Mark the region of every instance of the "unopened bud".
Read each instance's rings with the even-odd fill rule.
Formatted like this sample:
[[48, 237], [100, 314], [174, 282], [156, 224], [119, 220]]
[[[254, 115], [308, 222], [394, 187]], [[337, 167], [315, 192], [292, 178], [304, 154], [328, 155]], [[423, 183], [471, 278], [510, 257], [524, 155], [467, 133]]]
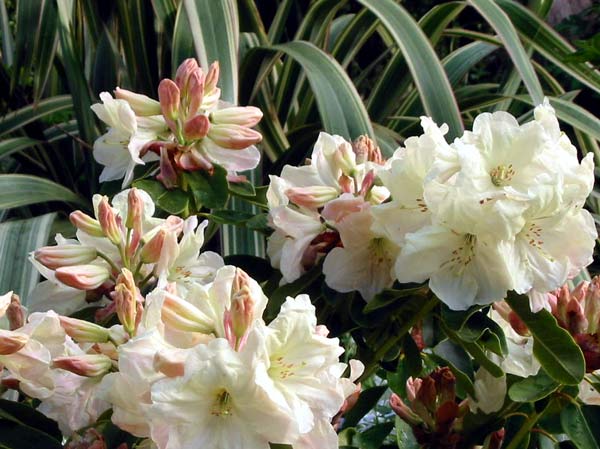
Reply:
[[115, 212], [109, 204], [107, 198], [103, 197], [98, 206], [98, 217], [101, 228], [105, 236], [115, 245], [120, 245], [122, 241], [122, 233], [117, 221], [117, 218]]
[[180, 97], [180, 91], [177, 85], [171, 79], [163, 79], [159, 85], [158, 92], [162, 113], [167, 121], [176, 121], [179, 115]]
[[161, 114], [161, 107], [159, 102], [145, 95], [137, 93], [117, 87], [115, 91], [115, 97], [126, 101], [137, 116], [149, 116]]
[[196, 114], [202, 105], [204, 97], [204, 75], [201, 69], [199, 68], [191, 73], [187, 85], [187, 91], [186, 93], [188, 106], [187, 109], [187, 117], [191, 117]]
[[178, 330], [190, 332], [198, 332], [208, 334], [214, 331], [214, 324], [211, 319], [192, 304], [172, 294], [165, 293], [162, 311], [162, 319], [165, 324]]
[[178, 167], [184, 170], [188, 171], [203, 170], [211, 174], [214, 170], [212, 163], [196, 149], [192, 148], [189, 152], [179, 152], [175, 157], [175, 161]]
[[103, 237], [104, 235], [101, 227], [99, 222], [95, 219], [84, 213], [78, 210], [71, 213], [70, 218], [71, 223], [78, 229], [82, 231], [91, 236], [98, 237]]
[[98, 343], [107, 342], [109, 339], [109, 329], [103, 327], [88, 321], [78, 319], [64, 316], [59, 316], [61, 326], [70, 337], [80, 343], [90, 342], [91, 343]]
[[310, 187], [298, 187], [290, 188], [285, 191], [285, 195], [294, 203], [299, 206], [310, 208], [319, 208], [323, 206], [328, 202], [340, 196], [338, 190], [333, 187], [325, 186], [312, 186]]
[[205, 78], [204, 85], [204, 89], [206, 93], [210, 94], [216, 87], [219, 79], [220, 69], [218, 61], [214, 61], [209, 68], [209, 70]]
[[393, 393], [390, 397], [390, 405], [392, 409], [399, 417], [410, 425], [415, 426], [421, 424], [422, 422], [419, 418], [402, 400], [397, 394]]
[[164, 229], [160, 229], [148, 242], [144, 244], [140, 253], [141, 261], [146, 264], [155, 263], [160, 259], [162, 249], [168, 232]]
[[254, 311], [255, 303], [250, 288], [249, 277], [242, 269], [237, 268], [232, 288], [231, 299], [232, 330], [239, 340], [246, 335], [254, 319]]
[[43, 265], [53, 270], [60, 267], [85, 264], [93, 261], [97, 256], [97, 252], [94, 247], [76, 244], [64, 244], [66, 245], [48, 246], [37, 249], [34, 253], [34, 258]]
[[259, 108], [251, 106], [247, 106], [245, 107], [230, 107], [214, 111], [210, 115], [211, 122], [217, 125], [224, 124], [233, 124], [248, 127], [253, 127], [262, 119], [263, 115], [262, 111]]
[[372, 139], [365, 135], [362, 135], [356, 140], [352, 143], [352, 147], [356, 155], [356, 163], [360, 164], [364, 163], [368, 161], [373, 162], [380, 165], [383, 164], [383, 157], [379, 148]]
[[13, 354], [17, 352], [26, 344], [29, 339], [28, 335], [23, 333], [11, 331], [0, 329], [0, 355], [8, 355]]
[[106, 267], [99, 265], [80, 265], [56, 268], [55, 274], [57, 279], [64, 284], [71, 287], [82, 290], [92, 290], [100, 286], [110, 278], [110, 272]]
[[117, 280], [114, 291], [111, 294], [119, 320], [129, 335], [133, 335], [136, 330], [138, 321], [141, 317], [141, 310], [137, 310], [141, 307], [141, 300], [137, 299], [142, 297], [135, 283], [132, 273], [128, 269], [123, 268]]
[[501, 449], [502, 445], [505, 435], [505, 429], [503, 428], [488, 435], [484, 442], [483, 449]]
[[259, 143], [262, 139], [262, 135], [258, 132], [249, 128], [238, 125], [230, 124], [225, 125], [215, 125], [211, 126], [207, 136], [221, 147], [235, 150], [244, 149], [254, 144]]
[[11, 296], [10, 303], [7, 308], [5, 313], [7, 318], [9, 322], [9, 326], [10, 330], [14, 330], [22, 327], [25, 323], [25, 312], [21, 304], [20, 299], [18, 295], [13, 293]]
[[600, 322], [600, 278], [596, 275], [592, 280], [586, 293], [585, 304], [585, 315], [588, 321], [588, 333], [592, 334], [596, 334], [598, 330]]
[[198, 140], [203, 138], [209, 133], [210, 123], [208, 119], [205, 115], [198, 115], [190, 119], [185, 122], [183, 131], [186, 141]]
[[339, 145], [333, 156], [334, 160], [339, 167], [344, 175], [352, 176], [356, 169], [356, 156], [350, 144], [346, 142]]
[[130, 229], [134, 229], [141, 232], [142, 224], [142, 220], [144, 208], [144, 203], [142, 198], [137, 188], [131, 188], [128, 193], [128, 211], [125, 226]]
[[176, 85], [179, 87], [180, 91], [184, 91], [187, 89], [188, 81], [192, 73], [193, 73], [199, 70], [199, 66], [195, 58], [188, 58], [183, 61], [178, 68], [176, 72], [175, 81]]
[[373, 170], [370, 170], [365, 176], [363, 179], [361, 187], [359, 193], [361, 196], [366, 197], [369, 192], [374, 185], [375, 178], [375, 174]]
[[95, 377], [100, 376], [110, 371], [113, 365], [112, 360], [107, 356], [100, 354], [84, 354], [86, 355], [60, 357], [53, 359], [53, 367], [66, 370], [78, 375], [88, 377]]

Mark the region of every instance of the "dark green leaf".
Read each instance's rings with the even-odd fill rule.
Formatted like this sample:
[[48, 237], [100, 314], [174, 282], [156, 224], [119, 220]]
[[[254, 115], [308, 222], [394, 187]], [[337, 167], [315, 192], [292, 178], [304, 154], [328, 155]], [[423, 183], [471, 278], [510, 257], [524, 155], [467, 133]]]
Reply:
[[0, 175], [0, 210], [51, 201], [58, 201], [72, 203], [87, 208], [88, 204], [86, 200], [63, 186], [43, 178], [26, 175], [14, 175]]
[[560, 384], [550, 377], [541, 369], [540, 372], [536, 375], [528, 377], [520, 381], [513, 383], [510, 387], [508, 393], [510, 399], [515, 402], [534, 402], [544, 398], [554, 392], [560, 385]]
[[599, 445], [595, 439], [588, 423], [583, 414], [580, 406], [574, 403], [569, 403], [562, 409], [560, 417], [563, 430], [570, 438], [578, 449], [599, 449]]
[[362, 391], [357, 402], [344, 416], [343, 428], [355, 427], [362, 418], [373, 409], [381, 397], [387, 389], [387, 386], [376, 386]]
[[34, 448], [53, 449], [62, 449], [62, 445], [59, 441], [47, 434], [35, 428], [18, 424], [7, 420], [0, 420], [0, 447], [11, 449], [30, 449]]
[[394, 426], [394, 422], [384, 422], [373, 426], [358, 434], [356, 438], [360, 449], [380, 449], [383, 442]]
[[15, 423], [32, 427], [52, 437], [58, 441], [62, 441], [62, 435], [56, 422], [48, 418], [44, 415], [30, 406], [18, 402], [0, 399], [0, 419], [3, 419], [15, 422]]
[[410, 425], [398, 417], [395, 418], [396, 437], [396, 441], [399, 449], [420, 449], [421, 447], [417, 441]]
[[0, 136], [7, 133], [11, 132], [45, 116], [69, 109], [73, 106], [72, 100], [70, 95], [63, 95], [48, 98], [41, 101], [36, 106], [32, 105], [27, 106], [6, 115], [0, 119]]
[[222, 166], [215, 165], [213, 174], [211, 175], [203, 171], [185, 172], [183, 176], [188, 185], [196, 203], [196, 209], [199, 210], [203, 207], [220, 209], [225, 205], [228, 197], [228, 183], [226, 178], [227, 172]]
[[475, 397], [473, 382], [474, 377], [472, 363], [469, 356], [463, 348], [450, 340], [446, 339], [441, 342], [433, 348], [433, 355], [445, 362], [446, 362], [456, 377], [458, 391]]

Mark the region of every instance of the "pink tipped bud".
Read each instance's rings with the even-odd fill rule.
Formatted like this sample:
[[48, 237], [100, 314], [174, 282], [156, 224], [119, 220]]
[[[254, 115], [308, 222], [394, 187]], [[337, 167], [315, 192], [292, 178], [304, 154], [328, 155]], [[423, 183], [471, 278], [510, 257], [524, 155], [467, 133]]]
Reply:
[[189, 332], [198, 332], [208, 334], [214, 331], [214, 324], [211, 319], [192, 304], [172, 294], [165, 293], [162, 311], [162, 319], [165, 324], [177, 330]]
[[160, 372], [166, 376], [171, 378], [176, 377], [180, 377], [184, 375], [184, 371], [185, 365], [183, 361], [180, 357], [169, 352], [162, 351], [155, 354], [153, 362], [153, 366], [156, 371]]
[[110, 272], [106, 267], [98, 265], [88, 264], [90, 265], [79, 265], [67, 267], [61, 267], [55, 270], [55, 274], [57, 279], [64, 284], [71, 287], [82, 290], [92, 290], [99, 287], [110, 278]]
[[230, 124], [226, 125], [215, 125], [211, 126], [207, 136], [221, 147], [234, 150], [244, 149], [254, 144], [259, 143], [262, 139], [262, 135], [256, 131], [239, 125]]
[[159, 102], [147, 96], [117, 87], [115, 91], [115, 97], [126, 101], [137, 116], [149, 116], [161, 114], [161, 107]]
[[390, 397], [390, 405], [392, 409], [399, 417], [410, 425], [415, 426], [421, 424], [422, 422], [419, 418], [402, 400], [398, 395], [394, 393]]
[[597, 333], [598, 329], [600, 326], [600, 278], [596, 276], [592, 280], [586, 292], [585, 305], [585, 314], [588, 321], [588, 333], [593, 334]]
[[200, 69], [197, 62], [195, 58], [188, 58], [181, 63], [176, 72], [175, 82], [181, 91], [185, 91], [187, 89], [188, 81], [192, 73], [196, 72]]
[[122, 233], [117, 221], [117, 218], [115, 212], [109, 204], [107, 198], [103, 197], [98, 206], [98, 217], [101, 228], [104, 234], [113, 244], [118, 245], [122, 243]]
[[173, 122], [177, 120], [179, 115], [180, 97], [180, 91], [177, 85], [169, 79], [163, 79], [159, 85], [158, 91], [159, 99], [163, 116], [169, 121]]
[[375, 178], [375, 174], [373, 170], [370, 170], [365, 176], [363, 180], [359, 194], [363, 196], [363, 197], [367, 195], [370, 191], [374, 184]]
[[14, 330], [22, 327], [25, 323], [25, 312], [21, 304], [20, 299], [18, 295], [13, 293], [11, 296], [10, 303], [6, 309], [6, 316], [8, 320], [10, 330]]
[[373, 162], [382, 166], [384, 159], [379, 148], [372, 139], [365, 135], [362, 135], [356, 140], [352, 143], [352, 147], [356, 155], [356, 161], [359, 165], [368, 161]]
[[30, 337], [27, 334], [11, 331], [0, 329], [0, 355], [8, 355], [13, 354], [17, 352], [26, 344]]
[[203, 138], [209, 133], [210, 123], [208, 119], [205, 115], [199, 115], [192, 118], [185, 122], [183, 131], [186, 141], [198, 140]]
[[162, 228], [146, 243], [144, 245], [141, 251], [140, 257], [142, 262], [146, 264], [155, 263], [160, 259], [161, 253], [165, 240], [167, 236], [167, 230]]
[[143, 200], [137, 188], [131, 188], [128, 193], [128, 212], [126, 220], [126, 227], [128, 228], [137, 230], [141, 232], [142, 225], [142, 221], [144, 206]]
[[342, 171], [342, 173], [349, 176], [353, 176], [356, 169], [356, 156], [350, 144], [346, 142], [339, 145], [333, 156], [334, 160], [338, 166]]
[[53, 367], [63, 369], [78, 375], [88, 377], [95, 377], [100, 376], [110, 371], [113, 365], [112, 360], [107, 356], [100, 354], [88, 354], [84, 355], [60, 357], [53, 359]]
[[64, 244], [66, 245], [50, 246], [40, 248], [34, 252], [34, 258], [43, 265], [51, 269], [55, 269], [64, 266], [80, 265], [88, 263], [96, 259], [97, 255], [96, 249], [90, 246], [75, 244]]
[[99, 221], [89, 216], [81, 211], [75, 211], [70, 214], [70, 220], [73, 225], [78, 229], [84, 232], [89, 235], [97, 237], [103, 237], [104, 235], [101, 227]]
[[204, 85], [204, 89], [206, 93], [211, 93], [216, 87], [219, 79], [220, 69], [218, 61], [214, 61], [211, 65], [205, 79]]
[[290, 188], [285, 191], [286, 196], [294, 203], [299, 206], [310, 208], [319, 208], [325, 205], [329, 201], [339, 197], [339, 192], [334, 187], [324, 186], [312, 186], [310, 187], [300, 187]]
[[253, 127], [262, 119], [263, 115], [262, 111], [259, 108], [251, 106], [244, 107], [229, 107], [212, 112], [210, 115], [211, 122], [217, 125], [233, 124], [246, 127]]
[[108, 329], [93, 323], [84, 320], [63, 316], [59, 316], [61, 326], [68, 335], [80, 343], [90, 342], [91, 343], [99, 343], [108, 342], [110, 334]]
[[505, 434], [505, 429], [503, 428], [494, 432], [493, 432], [488, 436], [484, 442], [483, 449], [500, 449], [504, 440]]
[[117, 280], [114, 290], [111, 294], [119, 320], [129, 335], [134, 335], [136, 330], [139, 319], [141, 319], [141, 294], [135, 283], [132, 273], [128, 269], [123, 268]]
[[339, 179], [338, 182], [341, 188], [343, 193], [353, 193], [354, 191], [354, 183], [353, 179], [346, 175], [342, 174]]
[[188, 171], [203, 170], [209, 173], [213, 173], [214, 169], [212, 164], [207, 158], [194, 148], [193, 147], [190, 151], [182, 153], [178, 153], [175, 157], [175, 161], [178, 167], [183, 170]]
[[157, 178], [167, 189], [172, 189], [178, 185], [178, 175], [176, 170], [170, 157], [168, 150], [163, 146], [160, 151], [160, 164], [159, 162], [160, 171]]
[[187, 100], [188, 104], [187, 113], [187, 117], [191, 117], [196, 114], [202, 105], [204, 97], [204, 75], [201, 69], [198, 69], [190, 75], [187, 86]]
[[231, 298], [231, 302], [232, 328], [235, 335], [240, 339], [247, 333], [254, 320], [254, 311], [255, 303], [250, 288], [249, 277], [242, 269], [237, 268], [232, 287]]

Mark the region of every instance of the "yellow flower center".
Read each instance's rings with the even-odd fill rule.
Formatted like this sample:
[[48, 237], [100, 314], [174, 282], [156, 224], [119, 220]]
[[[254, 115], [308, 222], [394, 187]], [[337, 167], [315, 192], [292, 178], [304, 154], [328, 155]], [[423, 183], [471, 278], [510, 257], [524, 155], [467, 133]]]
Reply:
[[515, 174], [512, 164], [507, 165], [509, 166], [504, 165], [500, 165], [490, 171], [490, 175], [492, 183], [496, 186], [500, 187], [505, 185], [509, 183]]

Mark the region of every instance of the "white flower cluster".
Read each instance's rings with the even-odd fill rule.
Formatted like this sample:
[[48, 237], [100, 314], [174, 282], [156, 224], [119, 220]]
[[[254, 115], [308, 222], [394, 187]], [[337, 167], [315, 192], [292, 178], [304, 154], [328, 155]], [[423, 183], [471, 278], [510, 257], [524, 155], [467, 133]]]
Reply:
[[306, 294], [287, 299], [277, 317], [267, 325], [261, 318], [268, 301], [259, 284], [238, 268], [225, 265], [217, 254], [201, 251], [205, 224], [198, 226], [195, 217], [184, 220], [172, 216], [165, 219], [153, 218], [154, 204], [146, 193], [134, 188], [116, 195], [111, 206], [105, 197], [94, 197], [96, 219], [77, 211], [71, 219], [78, 228], [76, 240], [57, 239], [58, 246], [40, 248], [31, 259], [49, 280], [43, 283], [53, 294], [37, 306], [60, 305], [60, 297], [77, 297], [68, 304], [71, 310], [84, 305], [86, 296], [103, 296], [96, 320], [118, 319], [119, 324], [107, 328], [88, 321], [62, 316], [51, 310], [31, 314], [26, 323], [19, 302], [9, 294], [0, 297], [0, 318], [10, 314], [11, 330], [0, 330], [0, 366], [4, 367], [1, 383], [42, 401], [39, 410], [57, 421], [64, 436], [93, 424], [103, 411], [111, 409], [114, 424], [138, 437], [150, 439], [159, 449], [228, 448], [270, 449], [269, 443], [293, 444], [295, 449], [337, 448], [337, 435], [331, 422], [357, 388], [354, 381], [363, 371], [360, 362], [351, 361], [351, 378], [342, 377], [348, 365], [338, 362], [343, 350], [337, 338], [328, 338], [326, 327], [317, 325], [314, 307]]
[[[576, 149], [560, 129], [553, 108], [547, 102], [535, 108], [533, 120], [522, 125], [506, 112], [484, 113], [475, 119], [473, 129], [450, 144], [445, 140], [446, 126], [439, 127], [429, 118], [422, 118], [423, 135], [409, 138], [384, 166], [373, 164], [376, 174], [390, 194], [390, 201], [383, 202], [385, 195], [373, 195], [376, 199], [360, 201], [363, 190], [355, 188], [349, 195], [339, 188], [348, 172], [364, 173], [368, 168], [346, 163], [341, 147], [348, 145], [339, 137], [322, 135], [315, 146], [310, 165], [298, 168], [285, 167], [280, 177], [272, 177], [269, 195], [271, 225], [275, 230], [269, 241], [271, 262], [282, 271], [284, 281], [291, 282], [315, 261], [314, 253], [325, 257], [323, 268], [327, 285], [339, 291], [359, 290], [366, 300], [396, 280], [404, 283], [429, 281], [430, 289], [452, 309], [463, 310], [475, 304], [487, 304], [503, 299], [510, 290], [530, 295], [533, 311], [547, 306], [544, 294], [557, 288], [591, 262], [597, 232], [592, 217], [582, 207], [593, 186], [594, 174], [593, 156], [589, 154], [579, 163]], [[297, 190], [310, 193], [316, 202], [297, 201]], [[334, 242], [332, 251], [324, 242]]]

